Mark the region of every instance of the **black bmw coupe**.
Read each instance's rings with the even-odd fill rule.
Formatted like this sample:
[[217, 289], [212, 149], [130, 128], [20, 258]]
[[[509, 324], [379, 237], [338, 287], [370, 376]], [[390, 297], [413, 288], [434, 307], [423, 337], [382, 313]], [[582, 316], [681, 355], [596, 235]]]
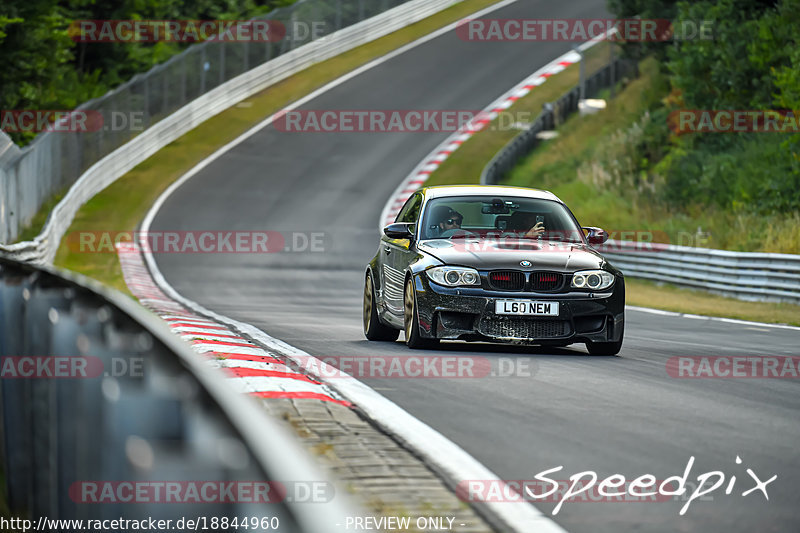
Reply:
[[562, 346], [584, 342], [590, 354], [613, 355], [619, 353], [623, 341], [625, 292], [623, 275], [592, 247], [606, 242], [607, 234], [599, 228], [581, 227], [568, 207], [551, 192], [515, 187], [479, 186], [426, 187], [412, 194], [393, 223], [385, 227], [377, 254], [366, 267], [363, 306], [364, 333], [369, 340], [395, 341], [403, 329], [406, 343], [411, 348], [428, 348], [443, 339]]

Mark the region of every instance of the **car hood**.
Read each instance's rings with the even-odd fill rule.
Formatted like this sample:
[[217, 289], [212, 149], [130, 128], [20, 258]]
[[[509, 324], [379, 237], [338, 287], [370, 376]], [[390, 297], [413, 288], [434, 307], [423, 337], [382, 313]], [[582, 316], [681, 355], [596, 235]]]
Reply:
[[586, 245], [525, 239], [480, 240], [474, 239], [434, 239], [418, 242], [418, 249], [433, 256], [445, 264], [472, 267], [480, 270], [503, 269], [526, 269], [520, 265], [520, 261], [530, 261], [533, 265], [527, 269], [566, 272], [574, 272], [580, 270], [601, 268], [606, 262], [602, 255]]

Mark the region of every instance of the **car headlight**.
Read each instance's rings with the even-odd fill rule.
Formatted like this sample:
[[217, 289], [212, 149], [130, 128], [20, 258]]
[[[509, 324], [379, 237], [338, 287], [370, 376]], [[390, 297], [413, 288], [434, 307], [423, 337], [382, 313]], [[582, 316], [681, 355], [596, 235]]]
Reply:
[[578, 289], [601, 290], [606, 289], [614, 284], [614, 275], [604, 270], [587, 270], [574, 273], [572, 278], [571, 287]]
[[426, 273], [431, 280], [439, 284], [452, 287], [459, 286], [473, 286], [481, 284], [480, 276], [476, 269], [462, 267], [442, 266], [428, 269]]

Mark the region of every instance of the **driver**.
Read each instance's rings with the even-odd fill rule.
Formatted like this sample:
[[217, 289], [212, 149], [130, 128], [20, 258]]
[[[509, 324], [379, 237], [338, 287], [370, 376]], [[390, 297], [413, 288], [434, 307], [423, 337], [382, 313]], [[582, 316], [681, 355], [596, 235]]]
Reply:
[[449, 230], [459, 230], [463, 221], [463, 215], [446, 205], [439, 205], [441, 206], [436, 206], [432, 214], [432, 223], [430, 227], [437, 235], [441, 235]]
[[460, 229], [463, 221], [463, 215], [462, 215], [456, 211], [451, 209], [448, 214], [447, 218], [442, 219], [439, 224], [439, 227], [442, 232], [453, 229]]

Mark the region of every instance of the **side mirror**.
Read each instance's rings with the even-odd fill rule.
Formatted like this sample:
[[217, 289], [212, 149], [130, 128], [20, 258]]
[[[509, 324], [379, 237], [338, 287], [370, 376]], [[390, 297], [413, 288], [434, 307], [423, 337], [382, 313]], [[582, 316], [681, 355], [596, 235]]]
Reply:
[[385, 227], [383, 231], [386, 236], [393, 239], [412, 239], [414, 236], [414, 223], [393, 223]]
[[609, 239], [609, 235], [602, 229], [597, 227], [583, 227], [582, 229], [588, 232], [587, 236], [587, 240], [589, 244], [593, 245], [597, 245], [605, 243]]

